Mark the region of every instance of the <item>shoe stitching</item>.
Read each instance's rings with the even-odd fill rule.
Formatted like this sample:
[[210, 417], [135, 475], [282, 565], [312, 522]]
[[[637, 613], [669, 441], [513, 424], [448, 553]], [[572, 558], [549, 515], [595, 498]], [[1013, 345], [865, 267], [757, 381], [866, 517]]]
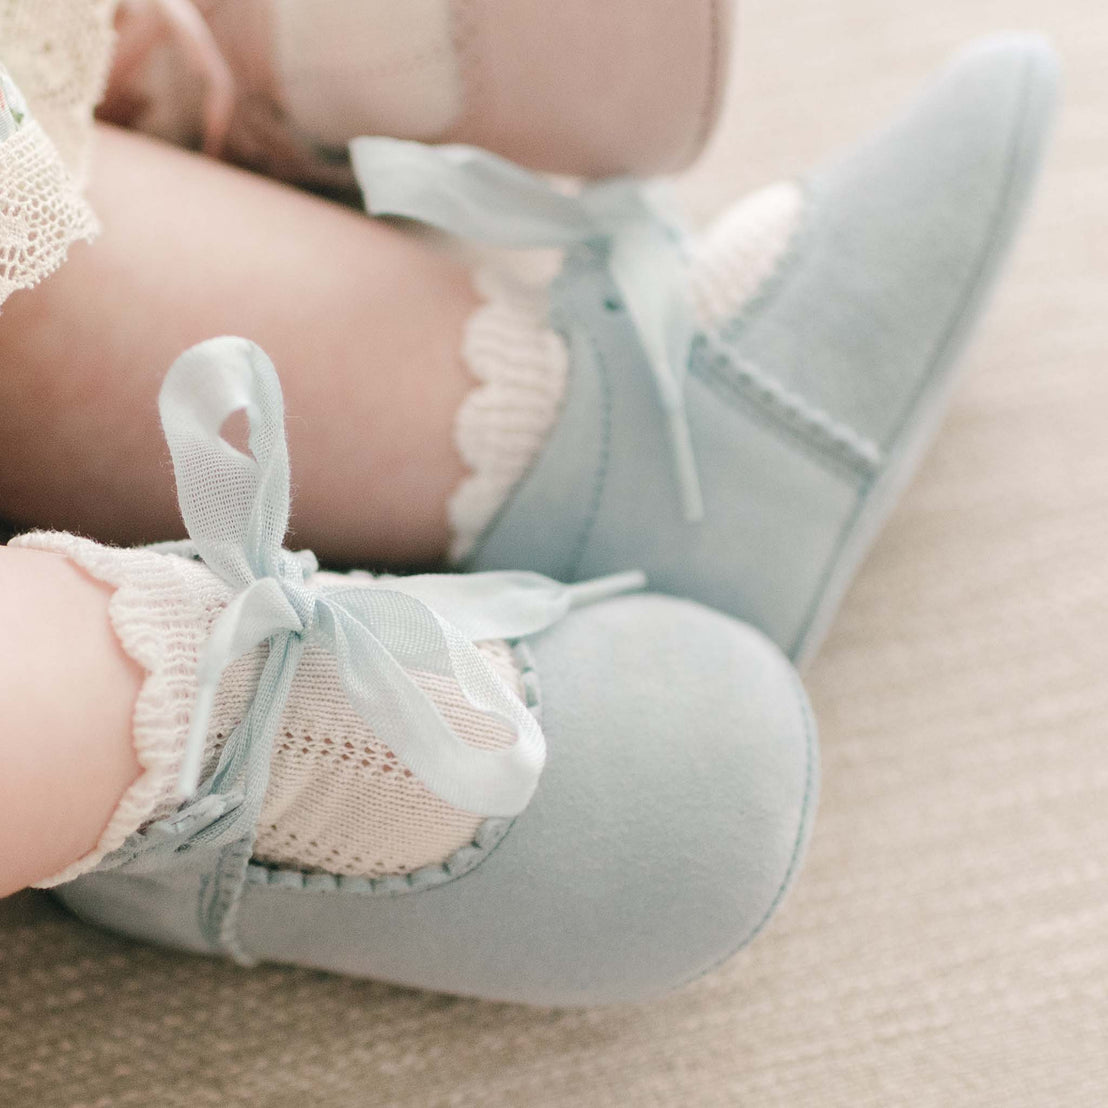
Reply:
[[246, 872], [249, 865], [254, 838], [253, 833], [250, 838], [231, 845], [221, 854], [220, 864], [223, 906], [214, 917], [220, 924], [218, 937], [219, 945], [223, 952], [237, 964], [246, 967], [255, 966], [258, 960], [243, 947], [239, 934], [239, 919], [241, 900], [246, 884]]
[[882, 451], [874, 442], [791, 391], [754, 364], [735, 355], [703, 335], [696, 340], [690, 359], [690, 371], [718, 394], [720, 387], [755, 408], [773, 428], [787, 433], [802, 442], [822, 461], [830, 461], [868, 480], [880, 471], [885, 461]]
[[[807, 401], [801, 394], [792, 392], [774, 377], [726, 348], [737, 342], [762, 311], [771, 304], [805, 258], [816, 225], [819, 206], [809, 181], [799, 180], [794, 183], [802, 192], [801, 221], [771, 273], [728, 323], [714, 333], [702, 331], [690, 354], [690, 372], [709, 385], [717, 383], [747, 402], [775, 428], [786, 431], [795, 440], [811, 450], [818, 461], [834, 461], [838, 467], [871, 480], [885, 462], [880, 446], [857, 430]], [[714, 350], [710, 357], [704, 352], [709, 346]]]
[[[378, 896], [395, 896], [440, 887], [477, 869], [495, 852], [515, 825], [516, 819], [486, 819], [478, 828], [471, 842], [460, 847], [441, 863], [425, 866], [406, 874], [396, 874], [373, 878], [310, 872], [250, 861], [247, 866], [244, 884], [276, 887], [298, 892], [337, 892]], [[533, 656], [525, 642], [513, 643], [513, 653], [519, 665], [526, 706], [541, 724], [542, 705], [541, 684]]]
[[246, 871], [245, 884], [276, 887], [296, 892], [334, 892], [378, 896], [395, 896], [440, 887], [473, 871], [488, 859], [504, 839], [515, 823], [515, 819], [487, 819], [480, 826], [471, 842], [460, 847], [441, 863], [425, 866], [406, 874], [397, 874], [374, 878], [301, 871], [283, 867], [271, 867], [251, 860]]
[[215, 865], [202, 881], [197, 902], [197, 920], [201, 935], [213, 950], [243, 965], [250, 965], [254, 962], [240, 947], [237, 937], [237, 907], [245, 882], [245, 866], [249, 854], [244, 855], [244, 846], [253, 839], [233, 841], [220, 850]]

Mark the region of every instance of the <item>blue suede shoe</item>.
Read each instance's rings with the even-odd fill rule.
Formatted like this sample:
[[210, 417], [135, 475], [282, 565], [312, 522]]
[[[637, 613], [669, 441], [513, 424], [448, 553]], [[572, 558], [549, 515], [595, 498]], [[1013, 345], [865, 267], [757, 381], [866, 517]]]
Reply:
[[355, 166], [372, 212], [407, 216], [498, 245], [568, 247], [564, 269], [551, 290], [551, 323], [569, 346], [570, 376], [563, 411], [541, 455], [473, 549], [467, 569], [528, 568], [568, 581], [640, 566], [658, 591], [691, 598], [760, 627], [794, 659], [807, 659], [818, 645], [859, 562], [893, 507], [942, 416], [959, 355], [982, 308], [1036, 177], [1055, 99], [1057, 72], [1054, 54], [1038, 37], [1006, 36], [974, 45], [892, 126], [805, 180], [796, 192], [799, 216], [778, 259], [710, 326], [697, 319], [684, 264], [691, 249], [634, 182], [609, 182], [568, 198], [511, 165], [465, 148], [426, 148], [367, 138], [351, 144]]
[[[160, 401], [191, 543], [113, 552], [70, 536], [28, 536], [22, 544], [66, 550], [121, 588], [132, 578], [199, 581], [198, 591], [222, 604], [201, 656], [180, 775], [184, 804], [143, 825], [88, 872], [59, 886], [56, 894], [81, 917], [131, 936], [191, 951], [297, 964], [465, 995], [539, 1004], [578, 1005], [639, 999], [678, 985], [719, 963], [760, 931], [793, 878], [812, 820], [817, 778], [815, 738], [806, 700], [790, 664], [760, 633], [689, 601], [646, 595], [611, 596], [641, 583], [635, 575], [566, 587], [528, 573], [386, 578], [317, 574], [311, 556], [280, 549], [288, 511], [288, 475], [279, 387], [268, 359], [244, 340], [220, 339], [193, 349], [174, 364]], [[472, 841], [439, 864], [371, 879], [260, 863], [253, 850], [274, 747], [298, 667], [323, 653], [334, 661], [347, 702], [431, 793], [452, 805], [484, 816]], [[415, 671], [455, 680], [471, 705], [515, 731], [515, 745], [493, 750], [463, 742], [410, 674]], [[243, 716], [211, 758], [203, 750], [225, 670], [265, 643]], [[522, 698], [489, 671], [472, 644], [490, 638], [509, 639], [526, 677]], [[219, 437], [225, 418], [241, 409], [250, 417], [250, 457]], [[141, 698], [135, 722], [149, 717], [178, 696]], [[139, 635], [142, 659], [167, 655], [156, 634]], [[113, 606], [137, 609], [133, 594]]]

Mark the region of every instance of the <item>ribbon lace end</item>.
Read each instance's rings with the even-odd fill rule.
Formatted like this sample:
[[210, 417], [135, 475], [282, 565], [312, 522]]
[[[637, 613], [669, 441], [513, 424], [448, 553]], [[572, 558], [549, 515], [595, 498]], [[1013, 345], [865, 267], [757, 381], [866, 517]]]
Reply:
[[190, 747], [186, 750], [185, 757], [180, 769], [177, 782], [177, 794], [183, 800], [191, 799], [195, 794], [199, 786], [200, 764], [200, 754], [192, 744], [190, 738]]
[[209, 684], [202, 680], [198, 688], [177, 780], [177, 794], [183, 800], [191, 799], [198, 790], [207, 735], [208, 726], [214, 701], [214, 691]]
[[566, 586], [570, 609], [587, 606], [600, 601], [631, 592], [640, 591], [646, 587], [647, 581], [646, 574], [639, 570], [634, 570], [614, 574], [581, 582]]
[[669, 411], [668, 426], [676, 474], [684, 519], [690, 523], [700, 523], [704, 517], [704, 501], [687, 419], [683, 407]]

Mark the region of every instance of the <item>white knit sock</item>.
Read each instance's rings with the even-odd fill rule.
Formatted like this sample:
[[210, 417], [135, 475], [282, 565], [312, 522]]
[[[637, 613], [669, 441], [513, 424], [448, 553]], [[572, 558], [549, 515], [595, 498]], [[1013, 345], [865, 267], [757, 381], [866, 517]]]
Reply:
[[568, 354], [563, 339], [548, 327], [546, 287], [526, 284], [488, 266], [475, 271], [474, 285], [484, 301], [468, 320], [462, 344], [462, 361], [479, 384], [466, 396], [455, 417], [454, 431], [456, 448], [469, 471], [449, 501], [448, 516], [452, 531], [451, 557], [463, 558], [541, 451], [558, 416], [567, 380]]
[[[570, 369], [564, 340], [548, 327], [546, 291], [486, 268], [478, 269], [474, 284], [484, 301], [468, 321], [462, 345], [462, 361], [479, 384], [465, 398], [455, 418], [455, 442], [469, 472], [450, 499], [448, 511], [452, 532], [451, 557], [464, 558], [542, 450], [558, 417]], [[777, 269], [788, 250], [802, 219], [803, 195], [798, 186], [790, 182], [771, 186], [734, 204], [694, 246], [690, 258], [689, 291], [699, 324], [713, 330], [736, 318]]]
[[803, 191], [795, 182], [787, 181], [772, 185], [741, 199], [724, 212], [695, 243], [691, 252], [689, 274], [691, 299], [700, 325], [709, 330], [722, 327], [739, 316], [777, 270], [786, 256], [802, 221], [804, 205]]
[[[261, 862], [294, 869], [373, 878], [408, 873], [445, 860], [472, 841], [485, 818], [454, 808], [434, 795], [406, 769], [353, 711], [340, 687], [334, 658], [324, 650], [309, 647], [300, 661], [273, 749], [268, 786], [257, 829], [255, 856]], [[232, 595], [228, 586], [200, 562], [144, 549], [111, 549], [67, 533], [36, 533], [13, 539], [13, 545], [63, 554], [95, 578], [115, 588], [108, 611], [123, 650], [146, 672], [134, 711], [134, 745], [142, 773], [123, 798], [93, 851], [38, 886], [54, 886], [87, 872], [138, 828], [171, 814], [180, 804], [175, 791], [196, 685], [197, 664], [211, 627]], [[266, 654], [261, 646], [226, 669], [206, 741], [204, 774], [214, 770], [222, 745], [250, 705]], [[412, 674], [459, 736], [476, 746], [492, 750], [512, 745], [514, 733], [471, 707], [452, 680], [428, 674]], [[521, 674], [513, 651], [501, 640], [477, 645], [510, 688], [522, 693]], [[321, 584], [339, 575], [320, 573], [316, 580]], [[345, 584], [368, 575], [342, 575]]]

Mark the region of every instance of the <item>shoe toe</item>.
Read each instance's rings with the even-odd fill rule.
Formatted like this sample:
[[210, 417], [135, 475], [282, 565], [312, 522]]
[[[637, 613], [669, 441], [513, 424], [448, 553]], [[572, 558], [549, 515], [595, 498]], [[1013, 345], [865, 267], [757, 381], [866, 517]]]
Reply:
[[666, 990], [697, 976], [746, 944], [764, 927], [795, 875], [811, 822], [817, 791], [817, 755], [813, 722], [800, 683], [784, 658], [760, 633], [696, 604], [645, 595], [594, 607], [548, 632], [533, 648], [543, 687], [543, 719], [551, 751], [539, 794], [519, 825], [513, 884], [527, 905], [528, 931], [543, 944], [524, 960], [538, 976], [529, 986], [545, 1001], [582, 1004], [634, 999]]
[[[530, 806], [506, 828], [491, 832], [436, 872], [374, 882], [252, 867], [230, 919], [240, 953], [253, 960], [289, 963], [459, 995], [543, 1005], [586, 1005], [638, 1000], [682, 984], [724, 960], [758, 933], [780, 902], [798, 866], [811, 825], [817, 790], [817, 752], [809, 707], [792, 667], [762, 634], [692, 602], [634, 595], [577, 611], [530, 643], [549, 758]], [[85, 919], [140, 939], [198, 952], [214, 952], [198, 911], [208, 897], [213, 859], [199, 849], [170, 871], [151, 858], [146, 866], [86, 875], [56, 890], [65, 903]]]
[[635, 1000], [674, 987], [712, 967], [754, 937], [777, 905], [794, 873], [810, 825], [816, 790], [815, 740], [805, 697], [788, 663], [761, 635], [692, 603], [650, 596], [620, 599], [574, 613], [532, 643], [549, 758], [533, 801], [481, 863], [453, 881], [406, 895], [366, 897], [284, 891], [248, 888], [240, 913], [244, 945], [262, 958], [301, 962], [439, 991], [533, 1004], [580, 1005]]
[[909, 424], [933, 384], [941, 381], [977, 313], [1024, 207], [1041, 158], [1057, 86], [1057, 61], [1049, 46], [1038, 36], [1012, 34], [985, 40], [966, 49], [899, 120], [807, 181], [808, 211], [790, 273], [775, 295], [741, 325], [740, 352], [810, 404], [885, 450]]

